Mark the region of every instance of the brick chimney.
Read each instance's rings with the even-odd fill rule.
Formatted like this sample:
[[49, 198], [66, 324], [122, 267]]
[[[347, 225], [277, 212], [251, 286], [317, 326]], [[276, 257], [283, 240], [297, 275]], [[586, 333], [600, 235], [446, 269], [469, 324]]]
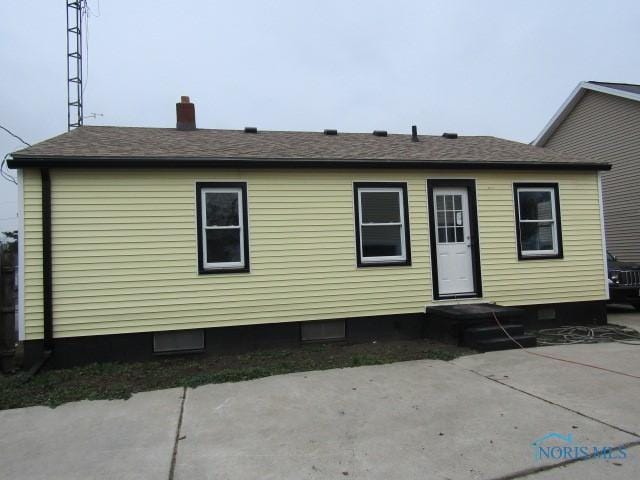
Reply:
[[194, 104], [190, 102], [189, 96], [181, 96], [181, 102], [176, 104], [176, 113], [177, 121], [176, 128], [183, 131], [192, 130], [196, 130], [195, 115], [195, 108]]

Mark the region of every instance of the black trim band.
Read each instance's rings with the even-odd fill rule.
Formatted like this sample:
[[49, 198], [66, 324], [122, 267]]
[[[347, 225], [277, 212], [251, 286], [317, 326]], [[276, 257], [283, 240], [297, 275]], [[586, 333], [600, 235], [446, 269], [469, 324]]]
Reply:
[[[356, 239], [357, 267], [402, 266], [411, 266], [410, 232], [408, 198], [407, 182], [353, 182], [354, 204], [355, 232]], [[358, 193], [360, 188], [386, 188], [401, 189], [403, 193], [403, 202], [405, 245], [405, 260], [397, 261], [373, 262], [362, 261], [361, 252], [360, 220], [359, 209], [359, 195]]]
[[[476, 197], [475, 180], [459, 179], [427, 179], [427, 198], [429, 221], [429, 229], [433, 296], [434, 300], [464, 298], [482, 298], [482, 283], [478, 228], [477, 202]], [[433, 189], [436, 187], [449, 187], [466, 188], [468, 195], [470, 240], [471, 240], [474, 294], [452, 295], [441, 296], [439, 290], [435, 218], [433, 196]]]
[[[563, 244], [562, 239], [561, 214], [559, 192], [559, 187], [558, 183], [513, 183], [516, 232], [517, 252], [519, 260], [532, 260], [559, 259], [563, 259]], [[523, 255], [521, 245], [520, 217], [518, 191], [519, 188], [550, 188], [554, 190], [556, 229], [556, 236], [558, 244], [557, 254], [543, 255]]]
[[8, 168], [36, 167], [41, 168], [59, 167], [68, 168], [200, 168], [204, 167], [263, 168], [300, 167], [346, 168], [363, 167], [379, 168], [442, 169], [448, 170], [473, 169], [491, 169], [498, 170], [505, 169], [528, 170], [611, 170], [611, 165], [605, 163], [585, 162], [564, 162], [508, 161], [496, 162], [461, 160], [413, 160], [391, 159], [324, 159], [240, 158], [228, 157], [210, 158], [190, 157], [180, 158], [162, 157], [158, 158], [148, 157], [129, 157], [89, 156], [59, 157], [25, 156], [17, 154], [7, 161]]
[[[196, 182], [196, 205], [197, 227], [198, 257], [198, 273], [203, 274], [245, 273], [250, 271], [249, 246], [248, 221], [247, 182]], [[204, 254], [203, 249], [201, 190], [204, 188], [238, 188], [242, 191], [243, 234], [244, 266], [236, 268], [227, 268], [205, 269], [203, 265]]]

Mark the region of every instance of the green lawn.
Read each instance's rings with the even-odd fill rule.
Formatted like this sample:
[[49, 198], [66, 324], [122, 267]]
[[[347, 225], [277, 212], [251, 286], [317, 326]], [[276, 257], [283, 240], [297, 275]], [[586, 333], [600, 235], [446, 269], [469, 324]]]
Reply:
[[463, 348], [425, 340], [379, 342], [353, 345], [333, 343], [329, 344], [313, 344], [289, 349], [265, 350], [237, 355], [164, 357], [151, 361], [135, 363], [103, 363], [61, 370], [44, 370], [25, 383], [26, 374], [22, 373], [0, 377], [0, 409], [5, 409], [39, 405], [56, 406], [67, 402], [85, 399], [125, 399], [136, 392], [183, 386], [192, 387], [211, 383], [234, 382], [293, 372], [371, 365], [421, 359], [435, 359], [448, 360], [474, 352]]

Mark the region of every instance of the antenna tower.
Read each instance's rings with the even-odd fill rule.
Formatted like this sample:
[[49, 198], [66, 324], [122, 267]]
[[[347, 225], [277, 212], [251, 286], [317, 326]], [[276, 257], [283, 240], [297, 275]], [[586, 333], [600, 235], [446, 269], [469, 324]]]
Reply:
[[86, 5], [86, 0], [66, 0], [67, 6], [67, 83], [68, 105], [68, 130], [83, 125], [83, 99], [82, 66], [83, 62], [82, 53], [82, 25], [83, 9]]

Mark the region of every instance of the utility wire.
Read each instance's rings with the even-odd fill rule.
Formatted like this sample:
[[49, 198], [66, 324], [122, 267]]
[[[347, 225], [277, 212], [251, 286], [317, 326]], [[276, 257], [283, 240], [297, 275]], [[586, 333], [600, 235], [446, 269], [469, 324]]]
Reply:
[[31, 147], [31, 144], [30, 144], [4, 126], [0, 125], [0, 129], [4, 130], [6, 132], [10, 135], [17, 139], [24, 144], [29, 147]]
[[[8, 158], [10, 154], [6, 154], [3, 159], [0, 165], [0, 176], [6, 180], [11, 182], [17, 185], [17, 180], [9, 172], [5, 170], [5, 165]], [[31, 147], [31, 144], [27, 142], [19, 136], [11, 131], [7, 128], [1, 125], [0, 124], [0, 129], [4, 130], [4, 131], [24, 144], [29, 147]]]
[[5, 170], [5, 167], [6, 161], [10, 154], [6, 154], [0, 164], [0, 176], [4, 179], [16, 185], [18, 185], [18, 183], [16, 179], [9, 172]]

